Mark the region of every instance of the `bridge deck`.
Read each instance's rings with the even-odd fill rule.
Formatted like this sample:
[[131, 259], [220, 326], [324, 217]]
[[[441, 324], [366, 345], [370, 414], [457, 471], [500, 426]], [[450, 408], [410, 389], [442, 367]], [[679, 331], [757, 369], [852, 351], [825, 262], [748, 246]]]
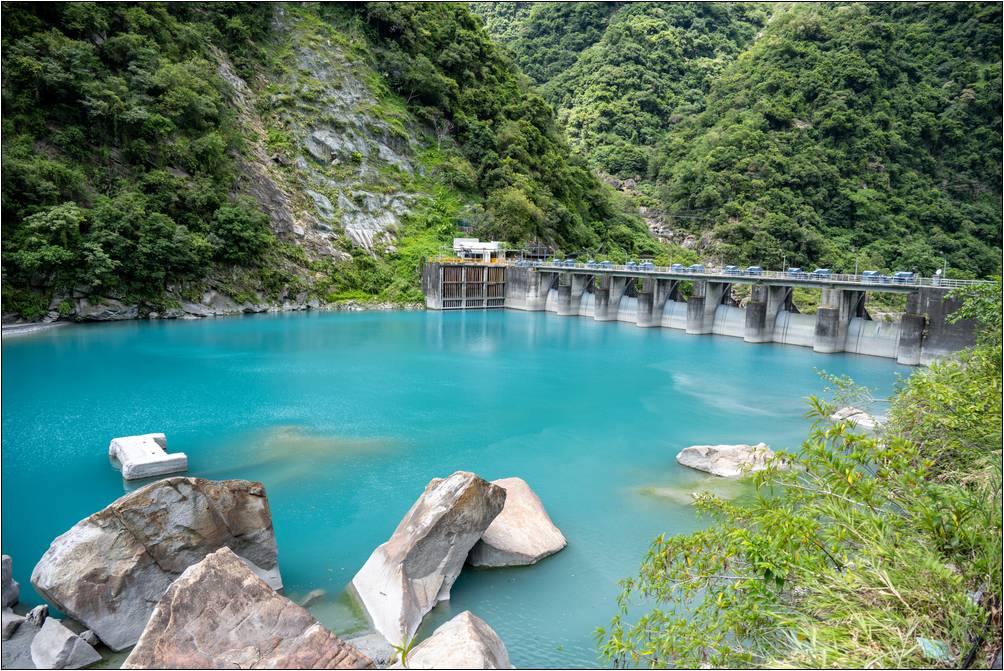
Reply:
[[704, 272], [675, 271], [665, 267], [656, 267], [647, 270], [637, 267], [632, 268], [622, 265], [615, 265], [609, 268], [588, 267], [581, 263], [571, 266], [536, 262], [529, 267], [539, 271], [638, 278], [650, 277], [660, 279], [688, 281], [707, 280], [736, 284], [758, 284], [774, 286], [797, 286], [820, 289], [850, 289], [892, 293], [909, 293], [921, 287], [937, 287], [945, 290], [986, 283], [980, 280], [967, 280], [915, 277], [908, 281], [888, 279], [881, 280], [852, 274], [832, 274], [827, 277], [816, 277], [807, 272], [798, 274], [776, 271], [763, 271], [757, 275], [744, 272], [726, 273], [720, 270], [708, 269]]

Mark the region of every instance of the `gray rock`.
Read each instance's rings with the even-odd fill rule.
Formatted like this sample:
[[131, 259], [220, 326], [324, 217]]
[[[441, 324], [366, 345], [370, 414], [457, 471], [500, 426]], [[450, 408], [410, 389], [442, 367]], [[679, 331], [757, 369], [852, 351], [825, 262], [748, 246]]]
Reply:
[[406, 667], [398, 662], [389, 668], [433, 669], [512, 669], [505, 646], [497, 634], [489, 625], [469, 611], [465, 611], [436, 629], [431, 636], [414, 648], [406, 657]]
[[530, 565], [563, 549], [568, 544], [560, 530], [554, 525], [539, 498], [523, 479], [514, 477], [496, 480], [491, 483], [507, 490], [503, 511], [496, 517], [470, 554], [468, 561], [472, 566], [491, 567]]
[[15, 613], [9, 608], [3, 608], [0, 614], [0, 619], [2, 619], [2, 636], [0, 636], [0, 640], [6, 641], [11, 638], [16, 631], [21, 625], [25, 621], [25, 617]]
[[96, 650], [67, 628], [57, 618], [47, 618], [41, 629], [31, 642], [31, 655], [34, 665], [41, 669], [79, 669], [102, 659]]
[[19, 584], [13, 580], [12, 573], [12, 560], [10, 556], [3, 554], [0, 558], [0, 596], [2, 596], [2, 607], [6, 608], [17, 604], [19, 599]]
[[89, 645], [96, 646], [100, 644], [100, 640], [94, 632], [90, 630], [85, 630], [79, 634], [79, 637]]
[[134, 319], [138, 318], [138, 307], [134, 305], [126, 305], [116, 299], [101, 297], [87, 297], [77, 300], [75, 318], [82, 321], [110, 321]]
[[124, 496], [84, 520], [54, 540], [33, 571], [31, 581], [41, 596], [89, 628], [107, 645], [117, 651], [136, 643], [154, 607], [171, 583], [189, 567], [224, 545], [231, 548], [274, 588], [281, 588], [276, 545], [268, 502], [262, 483], [239, 480], [215, 481], [185, 477], [173, 477], [154, 482]]
[[48, 617], [48, 605], [44, 604], [40, 604], [29, 610], [26, 616], [26, 621], [34, 627], [41, 627]]
[[325, 195], [309, 189], [304, 192], [312, 198], [319, 215], [324, 219], [329, 221], [333, 219], [335, 213], [334, 208], [329, 198]]
[[299, 603], [300, 606], [306, 608], [312, 604], [322, 599], [326, 596], [326, 591], [323, 589], [314, 589], [307, 593]]
[[367, 633], [354, 636], [346, 639], [346, 642], [357, 649], [369, 658], [379, 667], [385, 667], [391, 662], [397, 658], [398, 653], [383, 636], [375, 632], [367, 632]]
[[372, 662], [360, 652], [325, 628], [303, 608], [277, 593], [249, 569], [246, 563], [225, 546], [187, 569], [169, 588], [155, 608], [139, 640], [122, 667], [135, 669], [162, 668], [373, 668]]
[[839, 409], [830, 416], [830, 420], [836, 422], [847, 422], [854, 426], [867, 430], [872, 431], [876, 430], [882, 422], [882, 419], [872, 415], [860, 409], [851, 406], [847, 406]]
[[755, 445], [738, 444], [734, 445], [700, 445], [687, 447], [678, 454], [676, 459], [682, 465], [721, 477], [736, 478], [748, 473], [764, 470], [774, 458], [774, 454], [763, 442]]
[[470, 551], [503, 508], [506, 494], [504, 489], [489, 483], [472, 473], [459, 471], [444, 479], [434, 479], [404, 517], [388, 541], [377, 548], [353, 579], [352, 583], [378, 631], [392, 644], [399, 645], [414, 634], [425, 615], [439, 602], [449, 599], [450, 591]]
[[0, 647], [0, 668], [7, 669], [31, 669], [35, 668], [31, 658], [31, 642], [37, 634], [40, 628], [29, 623], [26, 619]]

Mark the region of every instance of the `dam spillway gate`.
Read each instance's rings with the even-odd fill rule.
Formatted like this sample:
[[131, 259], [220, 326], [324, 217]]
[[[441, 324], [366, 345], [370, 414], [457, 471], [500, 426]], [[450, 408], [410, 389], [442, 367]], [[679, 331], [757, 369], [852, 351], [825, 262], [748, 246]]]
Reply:
[[[427, 262], [423, 268], [422, 283], [428, 309], [440, 310], [501, 309], [554, 312], [559, 315], [591, 317], [596, 321], [626, 321], [640, 327], [676, 328], [690, 334], [714, 334], [741, 338], [747, 343], [778, 343], [809, 347], [820, 353], [847, 352], [892, 358], [905, 365], [927, 364], [975, 343], [975, 323], [971, 320], [952, 321], [949, 317], [962, 302], [951, 290], [981, 282], [924, 277], [901, 283], [855, 275], [811, 276], [768, 271], [753, 275], [711, 271], [699, 274], [660, 268], [642, 270], [624, 266], [601, 268], [582, 265], [484, 263], [451, 259]], [[899, 320], [873, 320], [866, 307], [867, 294], [874, 292], [906, 294], [906, 310]], [[802, 314], [791, 299], [794, 287], [820, 289], [822, 298], [815, 314]], [[750, 295], [744, 306], [734, 303], [730, 290], [733, 284], [750, 285]], [[691, 290], [685, 298], [679, 288], [684, 281]]]

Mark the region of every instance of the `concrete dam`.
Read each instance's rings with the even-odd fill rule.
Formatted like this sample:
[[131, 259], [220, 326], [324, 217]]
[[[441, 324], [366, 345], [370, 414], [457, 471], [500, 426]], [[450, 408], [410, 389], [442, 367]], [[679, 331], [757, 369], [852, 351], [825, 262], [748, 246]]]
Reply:
[[[951, 323], [947, 317], [960, 306], [960, 300], [949, 295], [953, 289], [976, 281], [919, 278], [904, 282], [856, 275], [834, 275], [823, 278], [766, 271], [757, 274], [693, 273], [662, 268], [641, 269], [618, 266], [605, 268], [558, 264], [513, 265], [449, 260], [427, 262], [423, 269], [423, 289], [428, 309], [508, 309], [555, 312], [559, 315], [590, 317], [597, 321], [623, 321], [642, 327], [674, 328], [693, 335], [712, 334], [741, 338], [748, 343], [777, 343], [807, 347], [822, 353], [847, 352], [892, 358], [905, 365], [925, 365], [975, 343], [975, 325], [970, 319]], [[907, 294], [907, 307], [899, 322], [873, 321], [866, 308], [867, 294], [874, 292]], [[815, 314], [801, 314], [791, 298], [795, 286], [821, 290], [821, 302]], [[735, 305], [730, 288], [735, 284], [751, 285], [750, 296], [745, 306]], [[682, 283], [688, 283], [689, 295], [683, 297]]]

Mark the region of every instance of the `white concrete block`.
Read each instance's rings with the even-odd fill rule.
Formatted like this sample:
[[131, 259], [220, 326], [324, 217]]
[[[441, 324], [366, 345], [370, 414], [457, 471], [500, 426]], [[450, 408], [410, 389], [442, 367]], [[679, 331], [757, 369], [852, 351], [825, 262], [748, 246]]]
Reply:
[[123, 477], [128, 480], [150, 477], [187, 470], [187, 456], [183, 453], [167, 454], [166, 449], [167, 445], [165, 433], [153, 433], [141, 435], [114, 438], [109, 445], [109, 455], [117, 459], [120, 464]]

